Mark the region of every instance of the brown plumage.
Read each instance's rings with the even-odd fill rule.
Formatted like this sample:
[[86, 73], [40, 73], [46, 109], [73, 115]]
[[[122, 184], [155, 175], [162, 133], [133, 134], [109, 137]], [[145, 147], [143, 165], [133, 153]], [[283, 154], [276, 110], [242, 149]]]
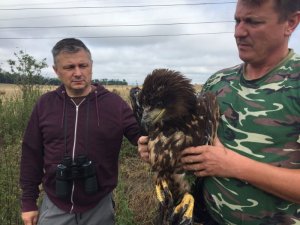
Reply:
[[[150, 151], [150, 162], [152, 170], [155, 174], [155, 180], [156, 184], [160, 184], [163, 180], [167, 182], [172, 197], [166, 207], [162, 207], [161, 210], [170, 211], [180, 202], [184, 194], [190, 191], [190, 184], [185, 178], [185, 174], [181, 168], [180, 161], [181, 151], [190, 146], [195, 146], [207, 144], [211, 144], [215, 137], [219, 112], [215, 96], [211, 93], [207, 93], [196, 95], [194, 87], [189, 80], [179, 72], [166, 69], [156, 69], [146, 77], [142, 89], [137, 88], [133, 88], [130, 93], [132, 106], [137, 119], [142, 129], [149, 137], [148, 147]], [[163, 216], [161, 224], [175, 224], [169, 217], [171, 213], [162, 212]]]

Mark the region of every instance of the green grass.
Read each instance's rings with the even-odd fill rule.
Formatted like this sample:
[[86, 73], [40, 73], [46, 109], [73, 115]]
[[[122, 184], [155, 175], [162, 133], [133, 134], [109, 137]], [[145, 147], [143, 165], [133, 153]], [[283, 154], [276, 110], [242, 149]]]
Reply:
[[34, 103], [39, 95], [36, 91], [28, 95], [24, 98], [15, 98], [1, 99], [0, 102], [0, 174], [0, 224], [11, 225], [17, 225], [21, 224], [20, 211], [20, 199], [19, 176], [19, 167], [21, 143], [21, 138], [26, 125]]
[[20, 211], [20, 191], [18, 183], [19, 177], [19, 145], [10, 145], [4, 148], [1, 148], [0, 167], [0, 203], [1, 207], [0, 214], [0, 224], [11, 225], [17, 225], [21, 224]]

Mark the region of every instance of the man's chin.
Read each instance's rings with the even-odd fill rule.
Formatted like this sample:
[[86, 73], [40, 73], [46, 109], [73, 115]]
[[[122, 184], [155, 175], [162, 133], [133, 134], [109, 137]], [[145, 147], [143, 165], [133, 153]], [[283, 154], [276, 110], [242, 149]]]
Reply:
[[239, 57], [243, 62], [248, 63], [252, 61], [252, 57], [248, 54], [245, 54], [240, 52]]
[[84, 92], [88, 89], [88, 85], [84, 84], [85, 85], [81, 84], [83, 85], [72, 85], [72, 88], [74, 92], [79, 93], [83, 93]]

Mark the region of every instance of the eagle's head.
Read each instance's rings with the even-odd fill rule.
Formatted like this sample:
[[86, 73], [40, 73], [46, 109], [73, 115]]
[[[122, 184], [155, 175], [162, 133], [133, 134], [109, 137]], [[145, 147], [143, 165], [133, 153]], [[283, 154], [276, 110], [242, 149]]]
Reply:
[[150, 126], [155, 126], [155, 124], [162, 123], [169, 121], [176, 120], [191, 114], [196, 107], [196, 96], [194, 88], [191, 83], [190, 79], [188, 79], [182, 74], [180, 72], [166, 69], [156, 69], [146, 77], [141, 91], [139, 97], [139, 101], [143, 109], [142, 122], [143, 126], [149, 127]]

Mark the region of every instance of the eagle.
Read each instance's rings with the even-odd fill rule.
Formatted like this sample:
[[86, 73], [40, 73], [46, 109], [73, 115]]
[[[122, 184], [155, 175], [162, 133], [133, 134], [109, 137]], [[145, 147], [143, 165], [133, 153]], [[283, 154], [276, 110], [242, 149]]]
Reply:
[[140, 126], [142, 135], [147, 135], [149, 139], [148, 146], [150, 153], [150, 162], [151, 170], [153, 171], [157, 197], [159, 201], [159, 218], [156, 223], [162, 225], [193, 224], [192, 212], [194, 205], [194, 199], [190, 193], [191, 185], [187, 174], [183, 170], [180, 160], [182, 151], [186, 148], [191, 146], [208, 145], [212, 144], [216, 134], [219, 116], [219, 110], [216, 98], [214, 94], [209, 92], [203, 93], [197, 93], [190, 79], [184, 76], [181, 72], [168, 69], [156, 69], [147, 75], [141, 89], [138, 87], [133, 87], [130, 91], [130, 100], [134, 114]]

